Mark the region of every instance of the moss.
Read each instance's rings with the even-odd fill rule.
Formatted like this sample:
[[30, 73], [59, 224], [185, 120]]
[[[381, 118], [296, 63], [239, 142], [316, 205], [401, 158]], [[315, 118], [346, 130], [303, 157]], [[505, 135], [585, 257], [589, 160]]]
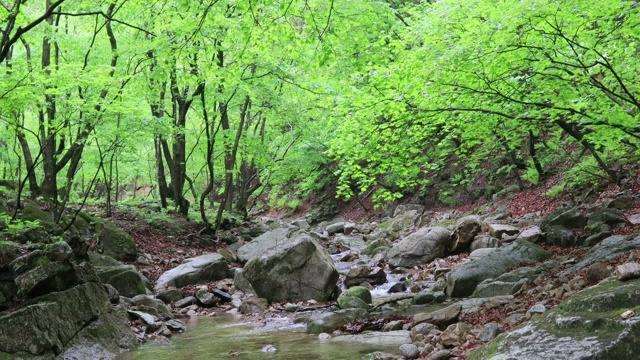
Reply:
[[473, 351], [467, 355], [467, 360], [480, 360], [487, 359], [491, 358], [496, 355], [497, 350], [500, 345], [505, 338], [504, 334], [501, 334], [491, 341], [485, 344], [479, 348]]
[[53, 214], [52, 214], [41, 209], [39, 205], [32, 201], [28, 201], [22, 211], [22, 219], [25, 221], [39, 221], [40, 225], [44, 227], [47, 230], [53, 230], [56, 226], [53, 220]]
[[640, 280], [625, 281], [625, 282], [614, 279], [610, 279], [602, 282], [596, 286], [584, 290], [577, 293], [567, 300], [561, 303], [558, 307], [559, 312], [565, 314], [572, 313], [570, 314], [586, 315], [592, 313], [604, 313], [601, 315], [609, 317], [610, 313], [616, 313], [623, 309], [625, 310], [635, 307], [640, 306]]

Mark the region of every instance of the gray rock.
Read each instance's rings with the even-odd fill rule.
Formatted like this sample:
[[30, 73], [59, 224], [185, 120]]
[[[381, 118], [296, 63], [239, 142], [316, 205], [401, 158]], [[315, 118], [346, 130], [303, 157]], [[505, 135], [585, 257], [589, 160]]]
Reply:
[[305, 231], [310, 229], [310, 225], [306, 219], [304, 218], [300, 219], [298, 219], [293, 221], [291, 224], [301, 229], [301, 230], [305, 230]]
[[438, 303], [444, 302], [447, 298], [445, 293], [441, 291], [433, 291], [429, 289], [421, 291], [414, 296], [413, 300], [413, 304], [418, 305]]
[[447, 274], [447, 287], [446, 292], [449, 297], [463, 297], [471, 295], [479, 283], [488, 278], [496, 278], [518, 264], [541, 261], [551, 256], [551, 253], [530, 242], [520, 240], [516, 240], [508, 245], [500, 248], [485, 257], [460, 265]]
[[251, 285], [251, 284], [245, 277], [242, 271], [240, 270], [235, 273], [234, 280], [234, 284], [236, 288], [246, 293], [255, 293], [255, 291]]
[[156, 297], [166, 303], [175, 303], [183, 298], [183, 296], [181, 292], [176, 289], [162, 289], [164, 290], [159, 290], [156, 295]]
[[485, 248], [496, 248], [500, 246], [500, 240], [494, 237], [487, 235], [479, 235], [475, 237], [470, 246], [470, 253], [478, 249]]
[[241, 313], [246, 314], [252, 314], [261, 313], [265, 311], [268, 307], [268, 300], [264, 298], [251, 297], [242, 301], [242, 302], [238, 309]]
[[624, 253], [634, 249], [640, 248], [640, 236], [636, 235], [615, 235], [605, 239], [593, 247], [589, 252], [579, 263], [565, 270], [560, 274], [564, 275], [568, 275], [580, 270], [585, 267], [598, 262], [603, 262], [614, 258]]
[[584, 215], [574, 208], [561, 208], [547, 215], [542, 221], [541, 226], [541, 230], [546, 233], [550, 227], [555, 226], [561, 226], [568, 229], [578, 229], [582, 228], [586, 225], [587, 219]]
[[149, 326], [153, 329], [155, 329], [157, 325], [155, 320], [153, 316], [147, 313], [139, 311], [131, 310], [126, 311], [131, 315], [132, 315], [134, 319], [139, 319], [148, 326]]
[[362, 284], [363, 282], [367, 282], [372, 285], [378, 285], [383, 284], [387, 281], [387, 277], [384, 269], [378, 267], [361, 266], [354, 268], [350, 269], [345, 278], [344, 283], [347, 287], [358, 285]]
[[339, 275], [330, 256], [308, 235], [303, 235], [281, 248], [275, 249], [268, 253], [247, 262], [242, 273], [252, 286], [258, 296], [266, 298], [271, 302], [293, 302], [310, 300], [325, 301], [332, 297]]
[[128, 261], [132, 261], [136, 260], [138, 253], [137, 254], [136, 244], [129, 234], [108, 220], [97, 220], [96, 229], [99, 239], [98, 243], [100, 248], [101, 253], [111, 256], [117, 260]]
[[331, 342], [340, 342], [364, 344], [378, 346], [399, 346], [411, 342], [410, 336], [410, 332], [406, 330], [395, 330], [397, 331], [381, 332], [374, 332], [351, 335], [334, 336], [331, 340]]
[[288, 237], [291, 232], [289, 228], [278, 228], [265, 233], [240, 247], [237, 251], [237, 258], [243, 263], [247, 263], [250, 259], [258, 257], [273, 249], [281, 248], [293, 241]]
[[401, 355], [406, 359], [416, 359], [418, 358], [420, 354], [420, 350], [419, 349], [416, 345], [412, 344], [402, 344], [404, 345], [400, 345], [399, 350]]
[[620, 210], [612, 208], [601, 208], [596, 211], [589, 217], [587, 222], [587, 226], [591, 227], [598, 224], [605, 224], [613, 227], [626, 224], [626, 218], [623, 212]]
[[541, 304], [536, 304], [529, 308], [528, 312], [532, 314], [542, 314], [546, 312], [547, 310], [545, 305]]
[[476, 288], [473, 294], [474, 297], [491, 297], [503, 295], [512, 295], [518, 292], [529, 280], [525, 278], [514, 282], [510, 282], [498, 281], [491, 279], [487, 279], [480, 283]]
[[448, 246], [451, 236], [449, 230], [442, 227], [427, 227], [420, 229], [404, 238], [393, 247], [389, 252], [389, 265], [395, 267], [410, 267], [430, 262], [436, 258], [444, 256], [447, 245]]
[[215, 295], [204, 289], [200, 289], [196, 292], [195, 296], [199, 303], [204, 306], [213, 306], [217, 305], [218, 301], [218, 299]]
[[329, 236], [331, 236], [337, 233], [342, 233], [344, 232], [345, 222], [335, 222], [337, 223], [330, 224], [326, 226], [326, 230]]
[[511, 225], [497, 224], [490, 224], [488, 225], [489, 229], [489, 234], [493, 237], [497, 238], [498, 239], [502, 239], [503, 235], [514, 236], [512, 235], [517, 235], [520, 231], [521, 230]]
[[413, 341], [417, 341], [417, 336], [420, 335], [425, 335], [429, 334], [432, 330], [436, 330], [439, 328], [435, 325], [427, 322], [417, 324], [411, 328], [411, 337]]
[[162, 274], [157, 281], [155, 288], [157, 291], [163, 288], [172, 287], [178, 288], [189, 285], [197, 285], [212, 281], [224, 279], [227, 275], [228, 269], [228, 263], [221, 254], [205, 254], [203, 255], [185, 260], [181, 265]]
[[330, 333], [338, 329], [345, 324], [353, 320], [368, 317], [368, 312], [363, 309], [344, 309], [333, 312], [325, 312], [314, 314], [306, 321], [307, 328], [307, 332], [313, 334], [325, 333]]
[[477, 260], [482, 258], [496, 251], [498, 249], [496, 248], [480, 248], [473, 251], [469, 254], [469, 259], [472, 260]]
[[148, 313], [161, 319], [170, 319], [173, 317], [171, 311], [161, 300], [153, 298], [149, 296], [143, 295], [137, 295], [131, 299], [132, 305], [132, 309]]
[[147, 288], [143, 279], [143, 275], [139, 273], [133, 265], [119, 265], [115, 266], [96, 266], [95, 268], [98, 276], [101, 282], [113, 286], [119, 293], [122, 296], [130, 298], [142, 294], [146, 294]]
[[538, 226], [532, 226], [532, 227], [522, 230], [522, 232], [518, 235], [517, 239], [520, 239], [534, 243], [538, 242], [543, 236], [543, 234], [541, 230]]
[[421, 323], [429, 323], [443, 328], [447, 326], [457, 322], [462, 309], [461, 305], [455, 304], [442, 309], [426, 313], [421, 313], [414, 315], [413, 326], [415, 326]]
[[493, 322], [484, 326], [479, 336], [479, 340], [484, 343], [492, 340], [499, 335], [502, 331], [499, 324]]
[[182, 299], [175, 302], [174, 305], [177, 308], [181, 308], [195, 304], [197, 300], [196, 297], [192, 296], [187, 296]]
[[423, 205], [415, 204], [404, 204], [396, 207], [395, 211], [394, 209], [393, 217], [397, 217], [398, 216], [406, 213], [410, 211], [413, 211], [419, 214], [423, 214], [421, 213], [424, 212], [425, 207]]
[[452, 244], [450, 247], [450, 251], [454, 253], [459, 253], [468, 249], [471, 243], [481, 230], [483, 222], [479, 216], [475, 215], [471, 215], [458, 220], [456, 227], [452, 234]]
[[622, 282], [615, 279], [611, 279], [577, 293], [563, 302], [552, 312], [545, 316], [535, 317], [523, 326], [495, 339], [474, 352], [470, 357], [486, 359], [619, 359], [634, 358], [634, 354], [640, 346], [640, 338], [636, 336], [640, 328], [640, 318], [636, 317], [624, 320], [618, 314], [624, 310], [634, 308], [640, 304], [640, 280]]
[[392, 354], [379, 351], [375, 351], [377, 352], [370, 353], [364, 356], [363, 356], [361, 360], [403, 360], [403, 358]]

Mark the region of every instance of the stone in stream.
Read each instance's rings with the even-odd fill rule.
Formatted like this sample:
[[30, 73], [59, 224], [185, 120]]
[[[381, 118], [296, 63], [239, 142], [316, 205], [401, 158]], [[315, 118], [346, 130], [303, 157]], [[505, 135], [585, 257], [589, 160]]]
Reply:
[[406, 344], [411, 342], [410, 336], [410, 332], [406, 330], [395, 330], [397, 331], [381, 332], [373, 332], [351, 335], [345, 335], [337, 336], [331, 339], [331, 342], [338, 342], [355, 343], [379, 346], [389, 346]]
[[334, 294], [339, 275], [330, 256], [308, 235], [301, 235], [292, 242], [259, 257], [251, 259], [245, 266], [242, 273], [252, 286], [258, 296], [266, 298], [271, 302], [294, 302], [311, 300], [322, 301], [330, 300]]
[[362, 284], [363, 282], [367, 282], [372, 285], [379, 285], [384, 284], [387, 280], [387, 274], [385, 273], [383, 268], [377, 266], [373, 267], [367, 266], [359, 266], [349, 270], [344, 280], [344, 285], [348, 287]]
[[306, 322], [307, 328], [307, 332], [313, 334], [326, 333], [330, 333], [338, 329], [352, 320], [364, 318], [368, 316], [368, 311], [361, 309], [353, 308], [355, 309], [345, 309], [332, 312], [324, 312], [311, 315]]
[[416, 345], [412, 344], [404, 344], [399, 347], [400, 354], [406, 359], [416, 359], [418, 358], [420, 354], [420, 350], [419, 349]]

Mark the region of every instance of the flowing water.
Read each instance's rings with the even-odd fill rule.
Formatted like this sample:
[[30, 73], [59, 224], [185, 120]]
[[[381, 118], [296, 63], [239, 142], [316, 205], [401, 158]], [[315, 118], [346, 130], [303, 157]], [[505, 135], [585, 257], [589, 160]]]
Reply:
[[[377, 350], [393, 352], [397, 352], [397, 345], [385, 348], [377, 345], [335, 341], [321, 342], [316, 335], [306, 334], [306, 326], [292, 323], [289, 319], [283, 318], [269, 319], [267, 323], [248, 323], [232, 317], [223, 316], [219, 318], [194, 318], [186, 323], [187, 331], [173, 336], [171, 345], [160, 346], [152, 343], [148, 343], [122, 356], [121, 360], [159, 360], [163, 359], [180, 360], [213, 359], [273, 359], [346, 360], [359, 359], [366, 354]], [[272, 345], [277, 350], [272, 353], [263, 353], [263, 348], [268, 345]]]

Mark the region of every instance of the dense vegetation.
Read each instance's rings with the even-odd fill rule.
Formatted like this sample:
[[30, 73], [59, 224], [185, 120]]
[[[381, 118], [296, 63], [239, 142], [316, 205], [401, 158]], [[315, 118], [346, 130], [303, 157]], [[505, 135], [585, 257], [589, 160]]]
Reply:
[[56, 203], [85, 202], [89, 196], [105, 199], [108, 212], [113, 202], [123, 198], [157, 198], [163, 208], [174, 207], [182, 214], [195, 214], [215, 228], [226, 210], [248, 215], [260, 196], [274, 206], [295, 208], [311, 194], [324, 193], [348, 197], [373, 194], [379, 204], [411, 194], [437, 194], [439, 202], [453, 202], [463, 192], [473, 197], [487, 196], [509, 181], [522, 188], [560, 170], [565, 173], [563, 187], [606, 182], [619, 184], [638, 160], [640, 91], [638, 2], [631, 0], [603, 1], [569, 0], [441, 0], [437, 1], [299, 0], [107, 1], [12, 1], [1, 2], [0, 79], [0, 177], [15, 181], [21, 196], [39, 197]]

